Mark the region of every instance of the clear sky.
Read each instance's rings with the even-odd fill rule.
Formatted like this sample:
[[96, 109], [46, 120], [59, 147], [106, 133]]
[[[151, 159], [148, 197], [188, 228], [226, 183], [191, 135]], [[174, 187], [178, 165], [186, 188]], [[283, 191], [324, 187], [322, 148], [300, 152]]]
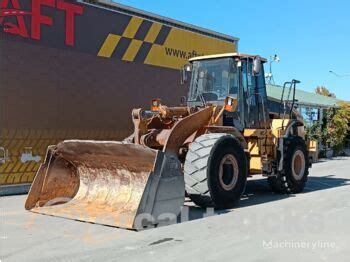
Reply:
[[[273, 65], [273, 71], [276, 84], [280, 84], [293, 78], [300, 80], [299, 88], [308, 91], [313, 91], [318, 84], [325, 86], [336, 94], [337, 98], [350, 101], [350, 0], [238, 0], [147, 0], [121, 0], [116, 2], [196, 25], [240, 38], [239, 51], [243, 53], [258, 54], [267, 58], [275, 54], [280, 55], [280, 62]], [[338, 77], [328, 72], [331, 70], [342, 76]]]

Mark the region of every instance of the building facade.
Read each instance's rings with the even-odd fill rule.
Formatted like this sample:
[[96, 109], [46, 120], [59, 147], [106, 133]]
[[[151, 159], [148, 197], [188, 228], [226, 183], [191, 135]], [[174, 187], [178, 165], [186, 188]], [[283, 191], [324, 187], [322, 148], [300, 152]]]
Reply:
[[25, 184], [30, 183], [45, 155], [47, 146], [65, 139], [119, 140], [129, 135], [132, 129], [131, 113], [132, 107], [148, 107], [151, 99], [161, 97], [166, 104], [173, 105], [179, 104], [181, 96], [186, 94], [186, 88], [180, 85], [179, 69], [193, 56], [237, 51], [238, 38], [222, 34], [142, 11], [105, 1], [41, 0], [1, 0], [0, 5], [0, 75], [0, 185]]

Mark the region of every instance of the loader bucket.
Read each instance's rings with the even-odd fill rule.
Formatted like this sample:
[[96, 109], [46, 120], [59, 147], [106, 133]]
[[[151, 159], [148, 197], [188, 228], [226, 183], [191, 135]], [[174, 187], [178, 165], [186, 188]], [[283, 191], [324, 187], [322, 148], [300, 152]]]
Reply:
[[110, 142], [82, 140], [67, 140], [49, 148], [44, 162], [38, 171], [25, 204], [25, 208], [33, 212], [101, 224], [137, 230], [157, 224], [170, 219], [176, 219], [184, 202], [185, 189], [183, 176], [179, 160], [174, 156], [136, 144], [125, 144], [118, 142]]

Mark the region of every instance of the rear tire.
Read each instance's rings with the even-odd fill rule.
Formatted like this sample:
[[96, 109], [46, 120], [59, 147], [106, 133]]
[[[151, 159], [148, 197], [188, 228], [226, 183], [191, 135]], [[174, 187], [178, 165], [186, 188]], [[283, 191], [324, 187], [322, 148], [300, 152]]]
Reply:
[[247, 162], [244, 150], [241, 144], [236, 138], [231, 135], [219, 133], [214, 133], [210, 134], [205, 134], [199, 137], [189, 146], [189, 150], [186, 156], [184, 168], [184, 174], [186, 190], [191, 200], [197, 205], [202, 207], [231, 208], [240, 198], [244, 191], [247, 177]]
[[284, 151], [283, 170], [275, 177], [269, 177], [268, 182], [270, 187], [274, 192], [287, 194], [294, 193], [298, 193], [302, 192], [304, 188], [307, 181], [309, 170], [309, 161], [306, 147], [305, 143], [303, 139], [299, 137], [289, 137], [284, 140]]

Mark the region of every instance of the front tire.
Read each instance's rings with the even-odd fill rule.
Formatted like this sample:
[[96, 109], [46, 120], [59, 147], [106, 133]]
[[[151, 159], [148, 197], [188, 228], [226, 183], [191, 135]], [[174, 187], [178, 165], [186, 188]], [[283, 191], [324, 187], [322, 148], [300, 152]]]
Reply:
[[283, 170], [275, 177], [269, 177], [268, 180], [269, 185], [272, 190], [277, 193], [291, 194], [292, 193], [298, 193], [302, 192], [306, 184], [309, 172], [309, 162], [307, 150], [305, 143], [303, 139], [299, 137], [289, 137], [284, 140], [284, 151]]
[[202, 207], [231, 208], [240, 198], [244, 191], [247, 177], [247, 162], [244, 150], [241, 144], [236, 138], [231, 135], [219, 133], [214, 133], [210, 134], [205, 134], [199, 137], [189, 146], [189, 150], [186, 156], [184, 168], [184, 174], [186, 190], [191, 200], [197, 205]]

